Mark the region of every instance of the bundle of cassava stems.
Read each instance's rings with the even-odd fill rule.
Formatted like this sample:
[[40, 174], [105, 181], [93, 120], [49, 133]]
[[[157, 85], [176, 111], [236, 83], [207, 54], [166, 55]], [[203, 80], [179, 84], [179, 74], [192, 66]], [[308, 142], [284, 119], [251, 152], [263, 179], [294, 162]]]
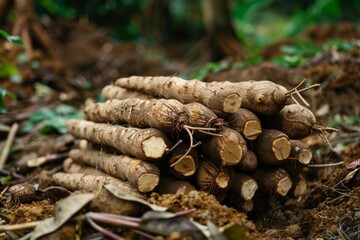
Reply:
[[[86, 120], [69, 120], [66, 125], [69, 132], [79, 139], [85, 139], [92, 143], [90, 147], [70, 150], [69, 157], [64, 163], [64, 173], [52, 174], [53, 181], [74, 190], [84, 188], [84, 176], [87, 182], [91, 182], [90, 176], [96, 176], [97, 182], [101, 178], [115, 182], [128, 193], [139, 196], [155, 191], [161, 193], [189, 192], [196, 189], [214, 194], [219, 201], [231, 205], [241, 211], [250, 211], [273, 205], [276, 198], [285, 196], [296, 197], [302, 196], [306, 192], [307, 182], [301, 174], [302, 168], [312, 160], [312, 151], [300, 140], [314, 132], [324, 136], [326, 131], [333, 129], [317, 125], [314, 114], [307, 108], [306, 102], [299, 93], [310, 88], [299, 89], [300, 85], [290, 90], [270, 81], [218, 82], [207, 83], [197, 80], [186, 80], [173, 76], [157, 76], [153, 77], [133, 76], [116, 80], [115, 84], [104, 87], [102, 93], [107, 101], [103, 103], [90, 103], [84, 109]], [[70, 183], [64, 183], [66, 178]]]

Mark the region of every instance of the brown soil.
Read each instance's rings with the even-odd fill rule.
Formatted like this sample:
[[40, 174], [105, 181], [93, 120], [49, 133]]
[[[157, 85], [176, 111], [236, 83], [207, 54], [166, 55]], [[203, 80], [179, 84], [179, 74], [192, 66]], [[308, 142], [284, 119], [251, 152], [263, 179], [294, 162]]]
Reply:
[[7, 216], [11, 219], [11, 224], [23, 223], [42, 220], [51, 217], [54, 213], [55, 205], [47, 200], [41, 200], [43, 201], [34, 202], [27, 204], [22, 204], [16, 205], [13, 209], [9, 209], [11, 213]]
[[217, 200], [214, 196], [204, 192], [193, 191], [188, 194], [178, 194], [172, 195], [170, 194], [160, 195], [156, 193], [151, 194], [150, 198], [147, 200], [152, 203], [169, 208], [169, 210], [173, 212], [177, 212], [190, 209], [196, 209], [196, 211], [188, 215], [190, 218], [202, 224], [206, 225], [206, 221], [209, 220], [215, 224], [220, 227], [232, 223], [237, 223], [241, 225], [249, 235], [249, 239], [255, 239], [260, 237], [253, 223], [247, 219], [247, 215], [239, 212], [234, 209], [221, 204]]

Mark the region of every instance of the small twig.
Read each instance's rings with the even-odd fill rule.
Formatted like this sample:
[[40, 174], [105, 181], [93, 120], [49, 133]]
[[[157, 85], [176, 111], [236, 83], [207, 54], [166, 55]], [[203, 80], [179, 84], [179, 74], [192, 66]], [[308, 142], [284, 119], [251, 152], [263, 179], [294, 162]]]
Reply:
[[173, 167], [180, 162], [183, 158], [189, 154], [192, 148], [196, 147], [197, 146], [193, 144], [193, 132], [190, 131], [188, 126], [187, 125], [183, 126], [183, 127], [188, 134], [190, 139], [190, 145], [189, 147], [182, 157], [181, 157], [176, 161], [169, 166], [172, 167]]
[[0, 174], [4, 175], [11, 176], [17, 179], [25, 179], [25, 176], [19, 174], [15, 172], [10, 171], [5, 169], [0, 169]]
[[8, 136], [2, 151], [1, 153], [0, 160], [0, 168], [4, 168], [3, 167], [7, 159], [9, 152], [10, 148], [12, 144], [16, 134], [19, 126], [18, 123], [14, 123], [11, 128], [9, 132]]
[[309, 164], [306, 166], [314, 168], [329, 167], [338, 166], [344, 164], [344, 162], [342, 161], [333, 163], [315, 164]]
[[100, 232], [112, 239], [119, 240], [125, 240], [125, 238], [123, 238], [112, 232], [104, 228], [97, 224], [87, 215], [86, 214], [85, 218], [90, 225], [95, 229]]
[[141, 236], [151, 240], [155, 240], [157, 238], [143, 231], [136, 229], [133, 230], [133, 231]]
[[183, 141], [181, 138], [180, 140], [169, 149], [166, 154], [169, 154], [170, 153], [180, 145]]
[[143, 220], [140, 218], [127, 216], [111, 214], [109, 213], [103, 213], [91, 212], [91, 216], [100, 216], [107, 217], [115, 219], [120, 219], [125, 221], [129, 221], [141, 223], [140, 222]]
[[34, 221], [32, 222], [24, 223], [8, 225], [0, 225], [0, 232], [11, 231], [22, 230], [27, 229], [34, 228], [43, 221]]
[[139, 227], [139, 223], [130, 221], [128, 220], [120, 219], [116, 219], [112, 217], [104, 216], [100, 214], [92, 213], [94, 212], [90, 212], [85, 215], [92, 219], [97, 221], [101, 222], [118, 226], [128, 227], [133, 228]]

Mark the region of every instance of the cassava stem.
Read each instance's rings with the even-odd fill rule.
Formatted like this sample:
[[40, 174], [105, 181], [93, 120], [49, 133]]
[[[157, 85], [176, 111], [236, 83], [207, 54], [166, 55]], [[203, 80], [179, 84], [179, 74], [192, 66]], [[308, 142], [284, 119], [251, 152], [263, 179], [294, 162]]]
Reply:
[[127, 90], [127, 89], [116, 86], [110, 85], [106, 85], [102, 90], [102, 94], [106, 100], [115, 99], [119, 99], [119, 100], [131, 98], [148, 99], [150, 98], [150, 96], [137, 91], [135, 91]]
[[114, 125], [95, 123], [89, 121], [72, 119], [66, 122], [66, 126], [70, 133], [76, 137], [79, 138], [85, 139], [94, 143], [107, 145], [117, 149], [124, 154], [136, 157], [140, 159], [151, 161], [159, 161], [165, 154], [169, 147], [169, 140], [160, 130], [152, 128], [141, 129], [137, 128], [125, 127]]
[[258, 168], [251, 172], [251, 176], [254, 178], [258, 185], [261, 192], [267, 195], [273, 195], [278, 194], [282, 196], [286, 196], [286, 195], [291, 188], [292, 186], [292, 181], [290, 177], [285, 170], [280, 168], [269, 167], [267, 168]]
[[247, 146], [245, 141], [238, 132], [230, 128], [225, 127], [218, 133], [221, 136], [215, 136], [210, 138], [206, 140], [202, 146], [202, 151], [211, 158], [220, 162], [225, 165], [235, 165], [239, 163], [243, 159], [244, 159], [247, 153]]
[[155, 165], [151, 163], [138, 159], [129, 157], [125, 155], [117, 155], [109, 154], [103, 151], [74, 149], [69, 152], [69, 156], [76, 161], [85, 163], [91, 166], [103, 171], [108, 174], [114, 177], [122, 179], [123, 181], [127, 181], [140, 192], [144, 193], [152, 191], [157, 185], [159, 181], [159, 174], [160, 176], [159, 168]]
[[238, 132], [246, 139], [251, 141], [256, 139], [259, 134], [261, 134], [262, 130], [261, 123], [259, 119], [255, 114], [248, 110], [244, 108], [239, 108], [236, 112], [225, 119], [229, 126], [230, 127]]
[[256, 155], [252, 150], [248, 149], [247, 152], [247, 153], [244, 159], [240, 161], [236, 166], [235, 164], [235, 169], [239, 170], [240, 171], [245, 171], [245, 172], [253, 170], [257, 167], [258, 163], [258, 160]]
[[222, 113], [233, 113], [241, 106], [241, 95], [237, 93], [234, 89], [223, 88], [220, 86], [215, 86], [196, 80], [186, 80], [173, 76], [159, 76], [153, 77], [133, 76], [126, 78], [121, 78], [116, 81], [115, 85], [129, 89], [140, 91], [149, 94], [153, 96], [162, 97], [169, 99], [176, 99], [184, 103], [198, 102], [213, 110], [218, 115]]
[[[187, 147], [185, 144], [181, 144], [171, 152], [169, 154], [164, 161], [164, 164], [160, 163], [160, 165], [163, 165], [162, 171], [166, 171], [168, 172], [173, 176], [177, 178], [183, 179], [192, 177], [194, 175], [198, 168], [199, 160], [198, 153], [194, 149], [190, 150], [190, 152], [186, 154], [188, 150], [188, 145]], [[177, 160], [182, 159], [179, 161]]]
[[263, 133], [259, 135], [254, 144], [254, 149], [259, 161], [267, 165], [279, 165], [282, 161], [287, 159], [289, 157], [291, 150], [291, 144], [289, 139], [287, 135], [280, 131], [271, 129], [263, 129]]
[[196, 190], [196, 188], [187, 181], [183, 180], [176, 179], [172, 177], [164, 176], [160, 176], [160, 181], [158, 185], [155, 189], [155, 191], [161, 194], [172, 194], [181, 193], [186, 194], [192, 191]]
[[246, 174], [236, 171], [235, 170], [233, 181], [229, 191], [232, 196], [236, 198], [241, 198], [245, 200], [251, 200], [253, 197], [255, 193], [258, 188], [258, 185], [254, 179], [250, 176]]

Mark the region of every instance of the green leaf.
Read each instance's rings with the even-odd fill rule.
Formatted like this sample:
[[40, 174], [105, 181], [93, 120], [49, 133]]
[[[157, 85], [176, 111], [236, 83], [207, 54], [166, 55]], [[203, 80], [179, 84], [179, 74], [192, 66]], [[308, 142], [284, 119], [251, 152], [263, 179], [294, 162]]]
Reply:
[[15, 36], [11, 35], [7, 32], [3, 30], [0, 29], [0, 35], [4, 37], [8, 41], [15, 44], [19, 46], [23, 46], [23, 44], [22, 40], [19, 36]]

